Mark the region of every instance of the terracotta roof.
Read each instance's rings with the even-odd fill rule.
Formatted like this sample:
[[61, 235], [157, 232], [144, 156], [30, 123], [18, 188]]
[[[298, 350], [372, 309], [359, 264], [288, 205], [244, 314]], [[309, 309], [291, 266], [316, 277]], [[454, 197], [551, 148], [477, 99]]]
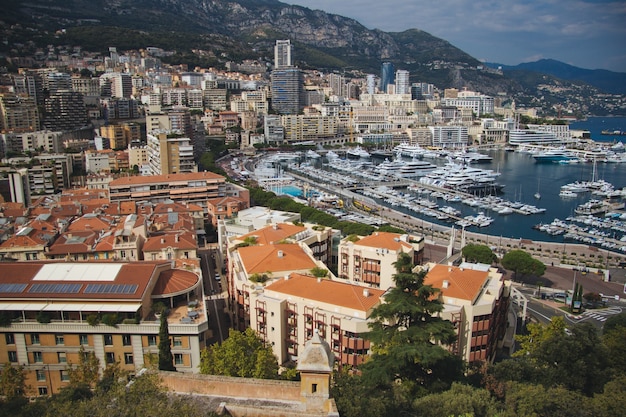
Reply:
[[174, 202], [169, 203], [158, 203], [154, 206], [153, 211], [154, 214], [166, 214], [169, 212], [179, 212], [188, 213], [189, 209], [185, 205]]
[[280, 223], [275, 225], [271, 225], [254, 231], [245, 235], [238, 237], [237, 240], [243, 240], [248, 237], [256, 237], [256, 244], [270, 244], [277, 243], [286, 238], [291, 237], [307, 229], [304, 227], [286, 223]]
[[[46, 300], [50, 299], [91, 300], [101, 300], [109, 302], [116, 299], [123, 300], [141, 300], [158, 266], [163, 265], [164, 261], [148, 261], [124, 263], [118, 263], [102, 261], [78, 262], [48, 261], [39, 261], [35, 262], [15, 262], [3, 263], [0, 269], [0, 284], [28, 284], [21, 292], [0, 292], [0, 300], [19, 299], [29, 299]], [[93, 269], [95, 276], [102, 270], [102, 265], [119, 265], [120, 267], [116, 275], [111, 280], [103, 281], [92, 281], [87, 279], [79, 280], [69, 280], [60, 275], [57, 280], [32, 281], [45, 264], [55, 264], [66, 265], [70, 271], [72, 265], [86, 266]], [[88, 284], [113, 284], [138, 285], [134, 293], [84, 293]], [[48, 284], [82, 284], [79, 291], [74, 293], [50, 292], [28, 292], [32, 285], [37, 283]], [[169, 265], [169, 261], [164, 264]]]
[[76, 254], [81, 253], [91, 253], [96, 242], [98, 235], [93, 231], [86, 231], [74, 231], [62, 234], [56, 240], [50, 247], [48, 253], [51, 255]]
[[197, 285], [200, 278], [199, 276], [191, 272], [178, 269], [166, 270], [160, 274], [156, 284], [151, 295], [167, 296], [191, 290]]
[[97, 232], [110, 230], [112, 227], [111, 221], [106, 221], [107, 218], [103, 216], [96, 216], [91, 214], [80, 217], [71, 222], [66, 231], [97, 231]]
[[387, 249], [395, 251], [400, 251], [403, 249], [410, 249], [413, 247], [407, 242], [401, 240], [401, 234], [386, 232], [374, 232], [374, 233], [355, 242], [355, 245], [367, 246], [377, 248]]
[[134, 185], [158, 183], [165, 183], [204, 180], [220, 180], [224, 181], [225, 177], [212, 172], [207, 171], [205, 172], [172, 174], [164, 175], [142, 176], [121, 177], [114, 180], [109, 183], [109, 187], [119, 187], [127, 185]]
[[[378, 289], [364, 287], [347, 283], [323, 279], [319, 280], [314, 277], [293, 273], [289, 275], [289, 279], [281, 279], [274, 281], [265, 288], [268, 290], [275, 291], [284, 294], [348, 308], [361, 311], [367, 312], [372, 308], [380, 303], [380, 297], [386, 292]], [[364, 290], [367, 290], [368, 296], [364, 295]]]
[[[168, 247], [181, 250], [184, 249], [197, 249], [197, 242], [194, 238], [194, 233], [189, 231], [178, 231], [175, 233], [165, 233], [160, 235], [149, 237], [144, 244], [143, 251], [146, 252], [160, 251]], [[175, 240], [178, 236], [178, 242]]]
[[317, 266], [307, 253], [297, 244], [276, 244], [274, 245], [269, 245], [251, 246], [238, 248], [239, 254], [246, 271], [250, 274], [256, 273], [292, 271], [308, 270]]
[[[453, 298], [471, 301], [475, 300], [488, 277], [489, 272], [469, 269], [462, 269], [457, 267], [437, 264], [430, 269], [425, 278], [424, 283], [433, 287], [440, 289], [443, 296]], [[447, 288], [445, 288], [444, 281], [447, 281]]]

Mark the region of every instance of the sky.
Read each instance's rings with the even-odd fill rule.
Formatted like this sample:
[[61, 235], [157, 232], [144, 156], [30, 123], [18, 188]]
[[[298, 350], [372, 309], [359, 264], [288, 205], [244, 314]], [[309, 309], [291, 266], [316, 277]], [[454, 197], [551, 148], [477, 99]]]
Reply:
[[378, 29], [388, 32], [399, 32], [414, 28], [422, 30], [443, 39], [481, 61], [512, 65], [544, 59], [553, 59], [585, 69], [604, 69], [626, 73], [626, 0], [616, 0], [429, 0], [282, 0], [283, 3], [295, 4], [355, 19], [369, 29]]

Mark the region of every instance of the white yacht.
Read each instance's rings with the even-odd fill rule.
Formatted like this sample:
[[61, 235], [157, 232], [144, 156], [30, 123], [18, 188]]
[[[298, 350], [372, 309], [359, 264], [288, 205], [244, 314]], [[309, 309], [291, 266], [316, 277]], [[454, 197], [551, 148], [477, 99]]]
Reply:
[[350, 149], [346, 152], [346, 156], [348, 157], [355, 158], [359, 158], [366, 159], [371, 157], [370, 153], [366, 150], [365, 149], [360, 147], [361, 146], [357, 146], [354, 148]]
[[418, 145], [411, 145], [407, 143], [402, 143], [394, 147], [393, 151], [397, 154], [408, 157], [422, 157], [426, 150]]

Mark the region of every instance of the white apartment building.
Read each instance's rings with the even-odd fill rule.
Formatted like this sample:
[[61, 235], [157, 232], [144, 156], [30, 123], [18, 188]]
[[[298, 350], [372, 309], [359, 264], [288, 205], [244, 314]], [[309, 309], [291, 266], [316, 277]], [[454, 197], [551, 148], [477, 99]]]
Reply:
[[93, 174], [110, 172], [109, 152], [89, 151], [85, 153], [85, 169], [87, 173], [93, 173]]
[[385, 290], [395, 285], [392, 277], [397, 271], [393, 265], [398, 259], [401, 253], [409, 254], [416, 265], [421, 264], [423, 257], [424, 241], [423, 237], [384, 232], [375, 232], [371, 235], [357, 238], [347, 237], [341, 240], [339, 247], [339, 261], [338, 272], [339, 278], [357, 284]]
[[410, 94], [409, 71], [403, 70], [397, 70], [395, 76], [395, 82], [396, 94]]
[[468, 130], [466, 126], [430, 126], [428, 127], [431, 131], [433, 140], [432, 146], [440, 148], [455, 149], [460, 149], [468, 145]]
[[330, 117], [318, 115], [285, 115], [281, 117], [281, 123], [284, 128], [284, 139], [288, 142], [295, 142], [312, 140], [335, 137], [337, 133], [338, 118], [334, 117]]

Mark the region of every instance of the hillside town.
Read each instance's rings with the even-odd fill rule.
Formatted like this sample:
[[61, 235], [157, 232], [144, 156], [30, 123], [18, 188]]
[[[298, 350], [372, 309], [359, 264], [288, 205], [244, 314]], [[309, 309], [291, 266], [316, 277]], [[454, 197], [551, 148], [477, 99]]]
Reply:
[[[339, 415], [327, 391], [332, 367], [360, 367], [372, 353], [372, 342], [366, 338], [374, 311], [394, 287], [397, 263], [407, 256], [416, 272], [425, 272], [424, 284], [435, 288], [443, 307], [436, 317], [453, 323], [455, 336], [445, 349], [472, 367], [514, 352], [518, 319], [511, 277], [495, 266], [427, 255], [427, 246], [437, 241], [425, 231], [376, 231], [368, 235], [348, 234], [302, 217], [301, 213], [258, 206], [250, 186], [283, 186], [275, 171], [251, 178], [249, 172], [267, 156], [293, 151], [328, 152], [377, 151], [386, 156], [396, 147], [464, 152], [468, 149], [549, 146], [577, 147], [582, 154], [590, 132], [570, 130], [567, 123], [578, 109], [560, 107], [561, 118], [545, 121], [537, 108], [518, 108], [508, 96], [489, 96], [477, 91], [438, 88], [432, 84], [412, 81], [409, 72], [385, 61], [379, 74], [346, 75], [299, 69], [293, 63], [294, 47], [288, 39], [276, 41], [274, 62], [250, 61], [227, 63], [227, 70], [166, 65], [160, 60], [171, 52], [151, 47], [136, 51], [119, 51], [112, 46], [107, 56], [53, 48], [29, 58], [11, 61], [20, 71], [2, 74], [0, 89], [0, 307], [0, 362], [24, 366], [30, 397], [54, 395], [70, 383], [69, 365], [77, 363], [83, 349], [94, 353], [102, 370], [115, 363], [133, 375], [152, 364], [159, 351], [160, 317], [166, 313], [174, 365], [178, 375], [165, 378], [168, 385], [180, 387], [185, 374], [199, 375], [203, 349], [228, 337], [228, 327], [242, 332], [250, 328], [271, 349], [281, 367], [294, 367], [302, 373], [302, 382], [284, 389], [290, 394], [278, 401], [304, 402], [303, 408], [294, 408], [293, 415]], [[350, 201], [344, 197], [315, 205], [329, 213]], [[244, 415], [255, 406], [234, 402], [230, 407]], [[353, 210], [364, 216], [354, 222], [367, 222], [365, 199]], [[310, 175], [304, 168], [292, 167], [293, 175]], [[253, 399], [254, 387], [241, 388]]]

